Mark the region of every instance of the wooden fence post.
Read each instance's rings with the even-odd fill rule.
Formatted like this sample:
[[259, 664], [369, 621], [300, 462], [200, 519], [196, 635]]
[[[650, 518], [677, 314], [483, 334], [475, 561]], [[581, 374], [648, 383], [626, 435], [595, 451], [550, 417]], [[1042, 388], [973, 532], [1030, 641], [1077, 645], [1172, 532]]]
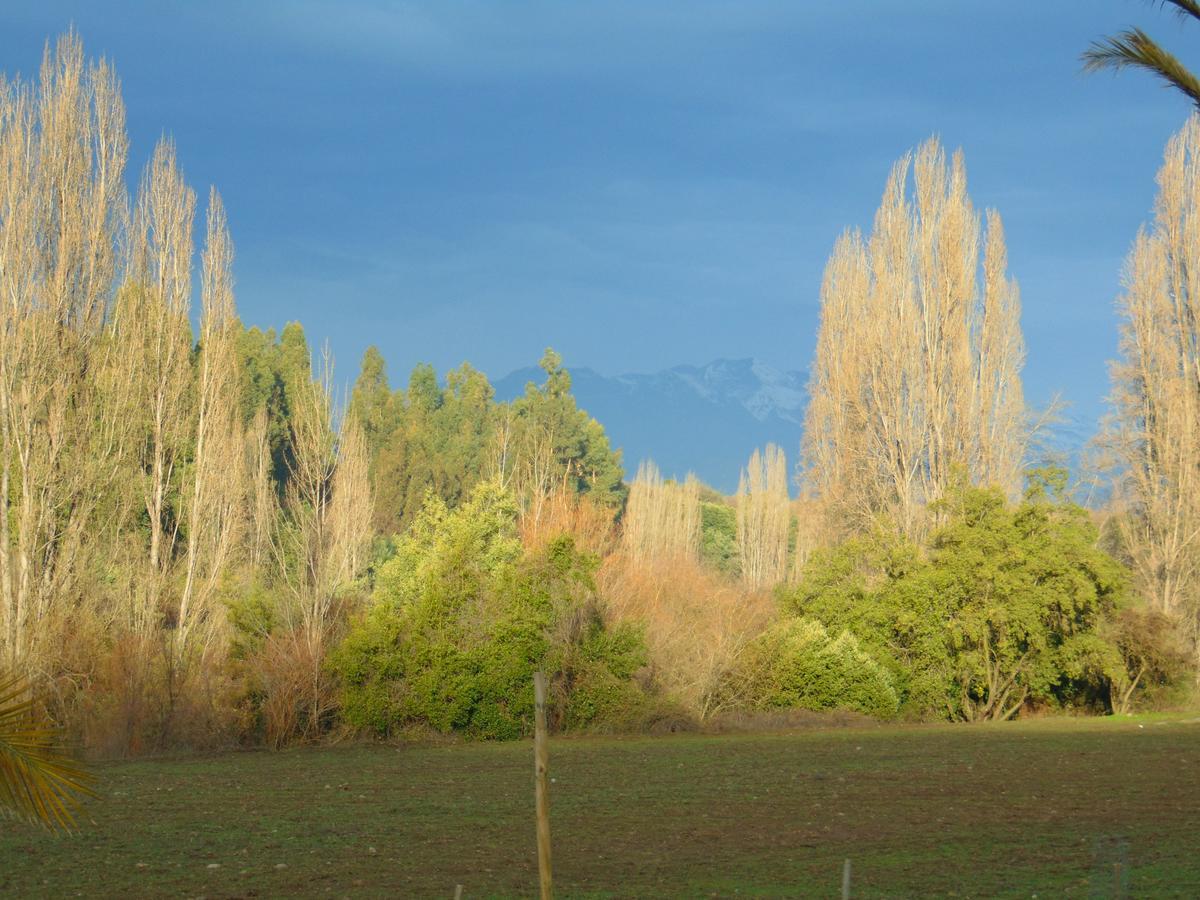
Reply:
[[541, 900], [549, 900], [553, 897], [549, 811], [548, 780], [548, 755], [546, 717], [546, 676], [540, 671], [534, 673], [535, 705], [535, 786], [536, 806], [538, 859]]
[[847, 858], [844, 862], [842, 881], [842, 890], [841, 895], [844, 900], [849, 900], [851, 893], [851, 860]]

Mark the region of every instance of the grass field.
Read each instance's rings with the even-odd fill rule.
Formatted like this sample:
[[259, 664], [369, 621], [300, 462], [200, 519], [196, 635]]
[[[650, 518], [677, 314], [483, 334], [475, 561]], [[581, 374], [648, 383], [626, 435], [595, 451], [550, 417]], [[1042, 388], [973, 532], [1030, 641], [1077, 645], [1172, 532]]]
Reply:
[[[1119, 888], [1129, 896], [1200, 896], [1200, 720], [1045, 720], [999, 726], [843, 728], [774, 735], [551, 740], [552, 814], [557, 894], [563, 897], [754, 896], [838, 896], [843, 859], [853, 859], [854, 896], [1114, 896]], [[0, 893], [6, 896], [207, 897], [349, 896], [450, 897], [459, 883], [466, 897], [531, 896], [537, 891], [531, 742], [508, 744], [436, 746], [358, 746], [276, 753], [254, 752], [100, 766], [101, 799], [89, 805], [81, 833], [66, 839], [6, 823], [0, 838]]]

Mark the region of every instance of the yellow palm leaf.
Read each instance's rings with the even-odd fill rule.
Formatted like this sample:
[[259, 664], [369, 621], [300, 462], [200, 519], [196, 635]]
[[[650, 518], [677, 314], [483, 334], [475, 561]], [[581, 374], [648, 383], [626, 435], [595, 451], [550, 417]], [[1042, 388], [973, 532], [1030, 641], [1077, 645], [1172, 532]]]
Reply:
[[56, 730], [39, 720], [32, 693], [25, 678], [17, 674], [0, 673], [0, 813], [41, 824], [49, 828], [72, 829], [75, 823], [73, 814], [83, 796], [95, 796], [90, 786], [92, 779], [84, 767], [59, 749]]
[[[1159, 78], [1167, 85], [1182, 92], [1200, 109], [1200, 80], [1173, 55], [1163, 48], [1141, 29], [1133, 28], [1095, 42], [1081, 55], [1085, 71], [1092, 72], [1108, 69], [1116, 71], [1126, 68], [1140, 69]], [[1160, 0], [1160, 6], [1173, 7], [1180, 18], [1200, 20], [1200, 0]]]

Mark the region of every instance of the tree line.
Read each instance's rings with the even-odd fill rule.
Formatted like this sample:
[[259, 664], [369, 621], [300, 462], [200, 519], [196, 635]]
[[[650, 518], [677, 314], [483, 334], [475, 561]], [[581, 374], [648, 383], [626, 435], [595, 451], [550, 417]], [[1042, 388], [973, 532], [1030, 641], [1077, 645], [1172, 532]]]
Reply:
[[74, 33], [49, 46], [37, 80], [0, 82], [0, 660], [35, 685], [45, 713], [102, 753], [238, 742], [278, 745], [356, 729], [388, 734], [431, 731], [506, 738], [530, 729], [529, 675], [538, 667], [552, 674], [552, 717], [559, 728], [657, 728], [794, 707], [953, 720], [1005, 718], [1036, 708], [1110, 712], [1172, 699], [1190, 683], [1200, 644], [1200, 328], [1196, 303], [1200, 120], [1192, 119], [1167, 147], [1154, 220], [1137, 238], [1126, 267], [1112, 413], [1096, 446], [1114, 489], [1104, 511], [1074, 504], [1063, 470], [1039, 465], [1033, 448], [1042, 417], [1024, 402], [1019, 290], [1008, 269], [1002, 218], [971, 203], [964, 159], [930, 140], [895, 164], [870, 233], [848, 230], [836, 242], [824, 275], [805, 435], [795, 471], [777, 446], [754, 452], [732, 497], [692, 479], [668, 480], [647, 460], [630, 480], [602, 426], [577, 406], [561, 356], [546, 351], [541, 382], [501, 404], [484, 374], [466, 364], [441, 376], [425, 364], [394, 389], [379, 351], [368, 349], [349, 394], [341, 397], [328, 353], [314, 355], [298, 322], [278, 331], [245, 327], [236, 313], [233, 246], [220, 195], [209, 192], [198, 276], [193, 273], [196, 202], [168, 139], [158, 144], [132, 196], [126, 190], [124, 108], [111, 66], [87, 60]]

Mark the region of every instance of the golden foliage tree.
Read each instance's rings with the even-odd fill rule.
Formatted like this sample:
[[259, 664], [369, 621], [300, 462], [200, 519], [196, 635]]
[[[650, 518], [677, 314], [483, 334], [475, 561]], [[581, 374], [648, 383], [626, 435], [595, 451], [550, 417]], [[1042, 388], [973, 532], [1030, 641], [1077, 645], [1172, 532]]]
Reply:
[[691, 475], [682, 483], [664, 480], [653, 460], [641, 464], [631, 485], [623, 525], [624, 546], [633, 558], [645, 561], [670, 559], [676, 557], [692, 559], [698, 557], [700, 537], [699, 482]]
[[783, 450], [774, 444], [768, 444], [764, 452], [754, 450], [747, 468], [741, 472], [737, 497], [737, 540], [743, 578], [751, 588], [767, 587], [782, 582], [787, 574], [791, 513], [788, 493], [786, 459]]
[[232, 272], [233, 248], [222, 202], [214, 189], [209, 201], [206, 242], [203, 257], [199, 361], [194, 385], [193, 450], [189, 489], [179, 514], [187, 533], [184, 577], [178, 608], [176, 634], [178, 646], [185, 647], [196, 631], [208, 631], [199, 642], [206, 647], [218, 622], [213, 602], [218, 586], [237, 550], [246, 525], [248, 492], [245, 441], [239, 409], [239, 386], [237, 340], [241, 326], [236, 317]]
[[94, 370], [101, 368], [101, 333], [117, 276], [117, 247], [126, 210], [123, 176], [127, 148], [123, 108], [114, 74], [104, 62], [87, 66], [79, 39], [71, 33], [46, 51], [37, 85], [0, 79], [0, 648], [8, 665], [25, 670], [35, 665], [38, 641], [52, 640], [46, 620], [62, 616], [62, 605], [77, 593], [81, 558], [86, 555], [97, 502], [113, 473], [112, 456], [105, 452], [113, 421], [96, 415]]
[[1127, 261], [1119, 307], [1122, 315], [1121, 360], [1112, 366], [1114, 414], [1104, 440], [1118, 463], [1115, 496], [1124, 543], [1142, 591], [1156, 609], [1171, 616], [1186, 616], [1193, 630], [1200, 607], [1200, 116], [1194, 115], [1168, 144], [1158, 178], [1159, 191], [1152, 225], [1138, 235]]
[[925, 527], [925, 506], [942, 495], [955, 469], [963, 468], [974, 482], [999, 485], [1011, 495], [1019, 490], [1022, 464], [1029, 436], [1020, 372], [1024, 359], [1017, 286], [1008, 276], [1003, 229], [998, 213], [986, 213], [986, 229], [968, 196], [962, 152], [948, 161], [939, 141], [932, 139], [894, 165], [869, 239], [852, 230], [839, 237], [823, 277], [821, 315], [802, 455], [806, 491], [826, 502], [842, 527], [862, 528], [882, 514], [890, 516], [900, 531], [914, 537]]

